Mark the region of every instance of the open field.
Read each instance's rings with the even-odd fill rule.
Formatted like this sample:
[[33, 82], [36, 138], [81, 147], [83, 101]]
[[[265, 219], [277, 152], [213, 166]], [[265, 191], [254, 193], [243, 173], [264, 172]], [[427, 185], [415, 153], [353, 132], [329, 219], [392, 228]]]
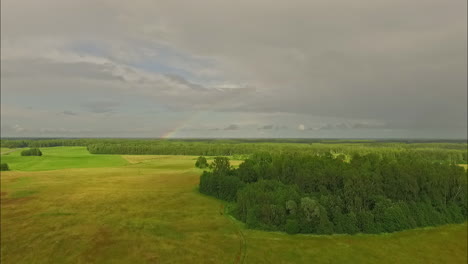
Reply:
[[119, 166], [127, 164], [127, 161], [120, 156], [114, 155], [91, 155], [86, 149], [86, 147], [53, 147], [51, 148], [40, 148], [44, 156], [21, 156], [21, 150], [19, 150], [1, 156], [2, 163], [7, 163], [11, 170], [33, 171], [50, 170], [73, 168], [87, 168], [104, 167]]
[[0, 153], [2, 153], [6, 152], [10, 150], [10, 148], [6, 148], [2, 147], [1, 149], [0, 147]]
[[330, 236], [294, 235], [245, 229], [241, 223], [224, 214], [223, 203], [216, 199], [198, 193], [197, 187], [201, 170], [194, 168], [195, 156], [139, 156], [91, 155], [82, 147], [59, 147], [55, 148], [41, 148], [44, 155], [40, 157], [22, 157], [17, 151], [1, 157], [3, 162], [7, 162], [13, 171], [1, 172], [1, 263], [8, 263], [335, 263], [467, 263], [467, 224], [452, 225], [377, 235], [334, 235]]
[[10, 153], [16, 151], [16, 149], [8, 148], [2, 148], [4, 147], [0, 148], [0, 154], [5, 155]]

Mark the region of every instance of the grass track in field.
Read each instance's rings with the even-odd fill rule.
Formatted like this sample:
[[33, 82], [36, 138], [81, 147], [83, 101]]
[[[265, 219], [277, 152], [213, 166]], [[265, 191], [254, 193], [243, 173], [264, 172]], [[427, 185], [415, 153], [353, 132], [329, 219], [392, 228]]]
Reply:
[[0, 153], [8, 152], [9, 151], [13, 149], [8, 148], [2, 148], [4, 147], [0, 148]]
[[[127, 165], [113, 168], [79, 168], [48, 171], [17, 171], [1, 172], [1, 263], [241, 263], [242, 258], [245, 263], [466, 263], [467, 241], [467, 225], [463, 224], [405, 231], [392, 234], [370, 235], [336, 235], [330, 236], [294, 235], [245, 229], [243, 224], [222, 213], [223, 203], [213, 198], [197, 193], [200, 170], [193, 168], [196, 157], [190, 156], [125, 156]], [[62, 148], [61, 152], [75, 153], [79, 151], [74, 148]], [[81, 166], [66, 161], [67, 166]], [[91, 155], [93, 159], [102, 155]], [[34, 168], [44, 168], [38, 165]]]

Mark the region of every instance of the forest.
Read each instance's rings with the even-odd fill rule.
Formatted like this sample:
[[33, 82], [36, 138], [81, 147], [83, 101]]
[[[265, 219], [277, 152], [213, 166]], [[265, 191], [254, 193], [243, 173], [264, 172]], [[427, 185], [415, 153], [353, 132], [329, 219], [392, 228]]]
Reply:
[[381, 140], [357, 140], [281, 139], [177, 139], [170, 140], [164, 139], [116, 139], [94, 138], [83, 138], [79, 139], [1, 139], [1, 146], [7, 148], [32, 148], [66, 146], [85, 146], [91, 154], [151, 155], [186, 155], [209, 156], [235, 156], [242, 159], [255, 152], [284, 153], [299, 152], [312, 154], [324, 154], [331, 153], [335, 155], [344, 154], [347, 159], [356, 154], [363, 155], [373, 153], [383, 156], [393, 156], [405, 153], [436, 161], [448, 161], [458, 163], [467, 163], [468, 158], [466, 141], [441, 141], [407, 140], [403, 141]]
[[424, 156], [404, 152], [392, 155], [382, 155], [375, 153], [361, 155], [355, 154], [347, 161], [344, 155], [295, 153], [278, 153], [260, 152], [252, 155], [236, 168], [231, 167], [227, 157], [217, 157], [210, 166], [211, 170], [204, 171], [200, 178], [199, 192], [230, 202], [230, 212], [238, 219], [246, 223], [247, 227], [268, 230], [284, 231], [292, 234], [297, 233], [331, 234], [336, 233], [371, 233], [392, 232], [412, 228], [464, 222], [467, 218], [467, 175], [465, 169], [448, 161], [436, 162]]
[[384, 144], [347, 143], [337, 144], [315, 143], [308, 144], [286, 143], [226, 143], [184, 142], [162, 141], [155, 142], [133, 143], [103, 143], [87, 145], [89, 152], [93, 154], [131, 154], [174, 155], [187, 155], [220, 156], [248, 155], [258, 151], [274, 153], [283, 152], [287, 153], [294, 152], [301, 152], [321, 154], [330, 153], [336, 153], [349, 155], [373, 153], [380, 153], [380, 155], [396, 155], [403, 152], [407, 152], [434, 160], [448, 160], [461, 163], [466, 163], [467, 159], [467, 155], [466, 151], [462, 149], [446, 148], [440, 148], [426, 144], [394, 144], [390, 143]]

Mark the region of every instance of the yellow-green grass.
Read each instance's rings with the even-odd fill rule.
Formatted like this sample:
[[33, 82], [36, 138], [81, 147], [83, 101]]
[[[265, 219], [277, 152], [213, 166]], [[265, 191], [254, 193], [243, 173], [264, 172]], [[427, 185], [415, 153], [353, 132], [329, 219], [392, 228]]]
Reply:
[[14, 150], [15, 149], [7, 148], [2, 147], [1, 149], [0, 147], [0, 154], [7, 154], [9, 152]]
[[[19, 149], [5, 148], [0, 148], [0, 155], [6, 155], [10, 154], [10, 153], [15, 151]], [[4, 158], [2, 157], [0, 157], [0, 158]]]
[[[128, 161], [127, 165], [110, 168], [79, 168], [48, 171], [10, 171], [1, 173], [1, 263], [243, 263], [289, 263], [466, 263], [467, 241], [467, 224], [461, 224], [406, 231], [392, 234], [370, 235], [334, 235], [330, 236], [296, 235], [245, 229], [243, 224], [223, 213], [223, 202], [198, 193], [197, 186], [201, 170], [192, 168], [196, 157], [190, 156], [124, 156]], [[63, 148], [73, 152], [75, 148]]]
[[89, 153], [85, 147], [53, 147], [49, 148], [39, 148], [43, 154], [42, 156], [21, 156], [21, 150], [10, 153], [1, 156], [2, 163], [8, 163], [10, 170], [32, 171], [45, 170], [51, 170], [71, 168], [86, 168], [122, 166], [128, 163], [127, 161], [120, 156], [116, 155], [94, 155]]
[[[157, 155], [124, 155], [123, 158], [127, 160], [131, 164], [137, 164], [141, 167], [149, 168], [168, 169], [174, 169], [178, 170], [185, 169], [192, 169], [197, 171], [194, 166], [198, 156], [193, 156]], [[238, 167], [242, 160], [236, 160], [230, 159], [230, 164], [234, 167]], [[214, 161], [214, 157], [206, 157], [209, 164]]]
[[458, 165], [468, 170], [468, 164], [460, 164]]

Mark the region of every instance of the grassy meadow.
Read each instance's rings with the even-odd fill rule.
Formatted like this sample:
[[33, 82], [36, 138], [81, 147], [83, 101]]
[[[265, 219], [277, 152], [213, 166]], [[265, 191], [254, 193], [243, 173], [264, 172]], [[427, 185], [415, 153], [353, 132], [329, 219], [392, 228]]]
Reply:
[[49, 148], [40, 148], [44, 156], [21, 156], [21, 149], [1, 156], [2, 163], [7, 163], [11, 170], [32, 171], [52, 170], [72, 168], [84, 168], [107, 167], [113, 167], [126, 165], [128, 162], [120, 156], [114, 155], [93, 155], [88, 152], [85, 147], [53, 147]]
[[15, 149], [1, 147], [0, 149], [0, 153], [6, 153], [10, 151], [13, 151]]
[[[331, 263], [467, 263], [467, 223], [376, 235], [289, 235], [282, 233], [246, 229], [243, 224], [224, 213], [224, 205], [222, 201], [200, 194], [197, 189], [201, 170], [194, 168], [196, 156], [183, 156], [93, 155], [88, 153], [85, 147], [40, 148], [44, 155], [40, 157], [22, 157], [19, 150], [1, 156], [2, 162], [8, 163], [12, 171], [1, 172], [1, 263]], [[238, 165], [241, 161], [233, 161], [232, 165]]]

